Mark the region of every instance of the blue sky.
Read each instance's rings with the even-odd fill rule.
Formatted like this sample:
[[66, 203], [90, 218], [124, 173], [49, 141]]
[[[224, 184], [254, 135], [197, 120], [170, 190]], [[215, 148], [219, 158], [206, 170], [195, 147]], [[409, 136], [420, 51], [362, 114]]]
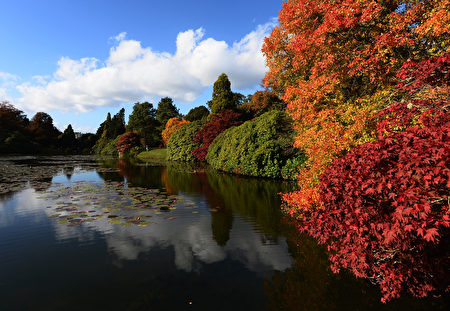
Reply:
[[172, 97], [182, 113], [187, 113], [190, 108], [203, 104], [211, 98], [212, 84], [221, 72], [226, 72], [230, 78], [233, 90], [246, 94], [256, 91], [266, 69], [260, 48], [263, 38], [270, 33], [283, 1], [210, 1], [203, 0], [185, 1], [134, 1], [72, 0], [44, 1], [0, 0], [0, 41], [0, 100], [7, 100], [25, 112], [31, 118], [36, 111], [48, 112], [62, 131], [70, 122], [77, 131], [94, 131], [105, 118], [108, 111], [114, 114], [122, 107], [130, 114], [134, 102], [148, 100], [156, 105], [160, 98], [166, 96]]

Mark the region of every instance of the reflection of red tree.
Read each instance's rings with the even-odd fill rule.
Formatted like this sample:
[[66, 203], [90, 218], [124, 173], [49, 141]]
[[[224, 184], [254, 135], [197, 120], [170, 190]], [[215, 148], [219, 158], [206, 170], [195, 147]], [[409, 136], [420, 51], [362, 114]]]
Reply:
[[116, 166], [118, 170], [118, 172], [121, 176], [125, 177], [129, 180], [135, 177], [135, 171], [129, 161], [125, 160], [126, 159], [119, 158], [116, 163]]
[[162, 169], [161, 178], [162, 184], [163, 184], [168, 194], [173, 195], [177, 195], [178, 193], [178, 189], [171, 184], [169, 179], [168, 176], [167, 170], [167, 166], [166, 166]]

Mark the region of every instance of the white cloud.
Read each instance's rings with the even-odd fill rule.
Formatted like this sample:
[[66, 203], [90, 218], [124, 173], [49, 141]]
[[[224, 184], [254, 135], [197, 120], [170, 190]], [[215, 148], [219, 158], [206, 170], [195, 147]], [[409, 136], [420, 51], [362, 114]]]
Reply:
[[6, 83], [12, 81], [17, 81], [18, 79], [18, 77], [12, 74], [4, 72], [0, 72], [0, 79], [3, 80], [2, 83]]
[[12, 102], [13, 98], [8, 94], [8, 90], [12, 87], [14, 87], [19, 79], [18, 77], [12, 74], [4, 72], [0, 72], [0, 102], [6, 101], [11, 102]]
[[42, 85], [46, 85], [48, 80], [50, 79], [50, 76], [46, 75], [47, 76], [36, 75], [32, 77], [33, 81], [34, 81], [38, 84]]
[[114, 40], [119, 42], [125, 39], [125, 38], [127, 34], [126, 32], [122, 32], [116, 36], [111, 37], [110, 40]]
[[7, 90], [5, 88], [1, 88], [0, 86], [0, 102], [6, 101], [10, 101], [7, 94]]
[[222, 72], [228, 73], [233, 89], [241, 89], [254, 87], [259, 83], [266, 71], [265, 60], [260, 50], [264, 37], [268, 35], [274, 24], [272, 22], [258, 27], [239, 41], [229, 45], [224, 41], [219, 41], [212, 38], [205, 38], [205, 33], [202, 28], [179, 33], [176, 40], [177, 49], [174, 54], [153, 51], [150, 47], [143, 47], [140, 41], [126, 39], [126, 32], [113, 37], [117, 44], [111, 48], [108, 59], [103, 62], [94, 58], [83, 58], [79, 60], [64, 57], [59, 60], [58, 67], [51, 80], [39, 79], [38, 84], [22, 83], [16, 87], [23, 95], [15, 102], [23, 108], [34, 111], [41, 110], [58, 110], [86, 112], [100, 106], [113, 106], [125, 102], [133, 102], [144, 99], [156, 100], [167, 95], [180, 102], [191, 102], [201, 95], [204, 90], [213, 83]]

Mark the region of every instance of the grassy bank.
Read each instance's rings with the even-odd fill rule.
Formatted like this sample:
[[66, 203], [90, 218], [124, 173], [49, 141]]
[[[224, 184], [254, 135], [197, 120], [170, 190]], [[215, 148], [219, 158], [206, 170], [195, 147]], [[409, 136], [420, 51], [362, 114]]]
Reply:
[[137, 155], [138, 159], [145, 161], [165, 161], [167, 158], [167, 149], [163, 148], [159, 149], [154, 149], [149, 151], [145, 151], [140, 153]]

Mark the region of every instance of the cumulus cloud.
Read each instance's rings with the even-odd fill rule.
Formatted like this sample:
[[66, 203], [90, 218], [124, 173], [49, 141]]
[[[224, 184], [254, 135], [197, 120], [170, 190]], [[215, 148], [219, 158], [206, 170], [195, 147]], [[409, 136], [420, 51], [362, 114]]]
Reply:
[[127, 34], [126, 32], [122, 32], [117, 35], [110, 38], [110, 40], [114, 40], [119, 42], [123, 40], [123, 38], [124, 40]]
[[13, 88], [19, 79], [18, 77], [12, 74], [5, 72], [0, 72], [0, 102], [6, 101], [11, 102], [12, 100], [13, 99], [9, 96], [8, 91], [12, 86]]
[[12, 74], [4, 72], [0, 72], [0, 79], [2, 83], [7, 83], [9, 82], [18, 80], [18, 77]]
[[39, 79], [40, 84], [22, 83], [16, 87], [23, 95], [17, 102], [24, 108], [31, 110], [61, 110], [86, 112], [100, 106], [112, 106], [125, 102], [132, 102], [144, 99], [156, 100], [161, 97], [168, 96], [180, 102], [190, 102], [194, 100], [224, 72], [228, 74], [234, 89], [241, 89], [254, 87], [259, 83], [266, 71], [265, 61], [261, 51], [263, 40], [270, 32], [274, 25], [272, 22], [258, 27], [240, 40], [230, 45], [223, 41], [205, 37], [205, 32], [202, 28], [179, 33], [176, 39], [176, 50], [175, 54], [154, 51], [149, 47], [144, 47], [139, 41], [126, 39], [126, 33], [121, 33], [114, 37], [115, 44], [110, 50], [108, 59], [103, 61], [93, 58], [84, 58], [77, 60], [66, 57], [61, 58], [58, 63], [58, 69], [50, 80]]

